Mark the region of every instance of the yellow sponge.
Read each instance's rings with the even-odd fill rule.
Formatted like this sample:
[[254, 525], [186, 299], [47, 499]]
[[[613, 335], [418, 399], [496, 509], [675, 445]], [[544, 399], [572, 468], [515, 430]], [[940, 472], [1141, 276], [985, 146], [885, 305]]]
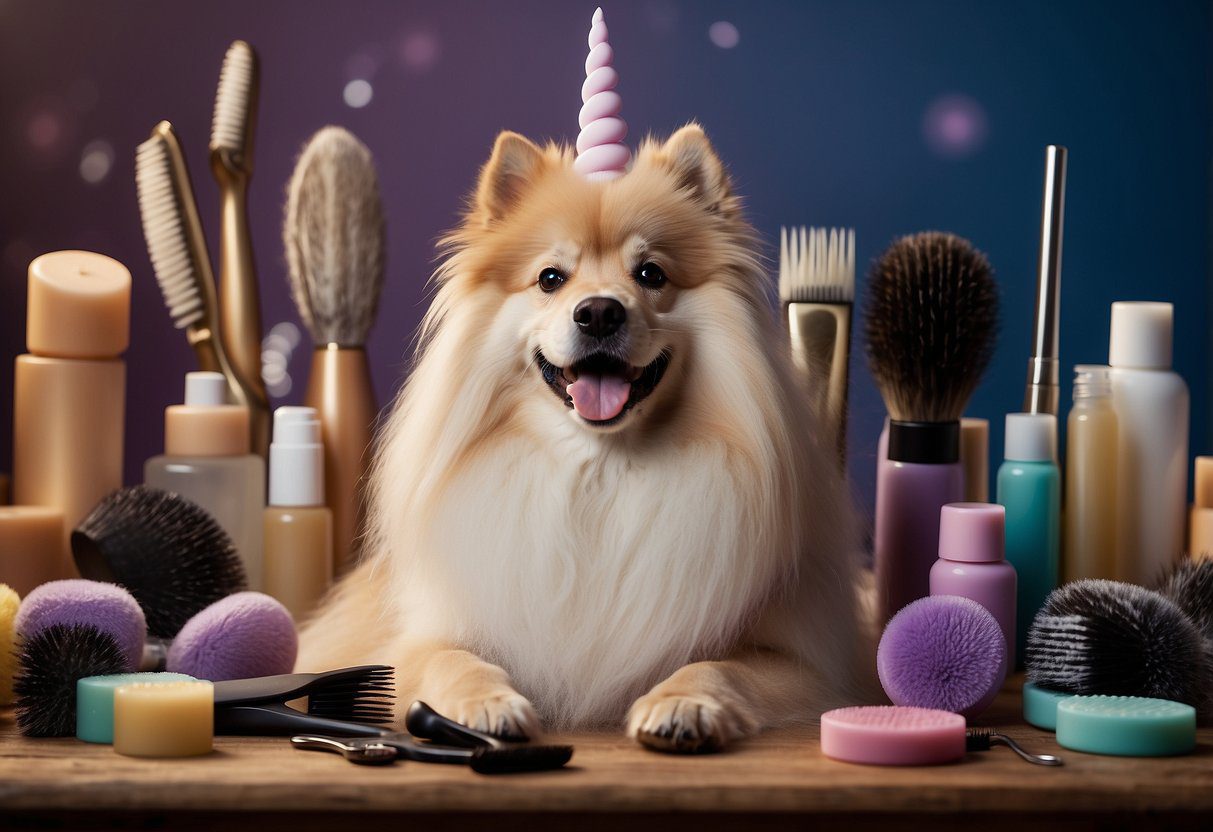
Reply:
[[0, 706], [11, 704], [13, 695], [13, 680], [17, 664], [14, 625], [20, 602], [18, 594], [6, 584], [0, 583]]

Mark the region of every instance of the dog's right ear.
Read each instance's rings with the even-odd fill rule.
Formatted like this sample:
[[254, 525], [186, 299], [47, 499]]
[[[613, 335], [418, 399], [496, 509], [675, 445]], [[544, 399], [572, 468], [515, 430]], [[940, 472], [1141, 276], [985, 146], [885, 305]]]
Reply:
[[538, 173], [544, 162], [543, 152], [538, 146], [520, 134], [504, 130], [498, 135], [490, 158], [481, 171], [476, 198], [477, 213], [486, 224], [504, 217], [517, 203]]

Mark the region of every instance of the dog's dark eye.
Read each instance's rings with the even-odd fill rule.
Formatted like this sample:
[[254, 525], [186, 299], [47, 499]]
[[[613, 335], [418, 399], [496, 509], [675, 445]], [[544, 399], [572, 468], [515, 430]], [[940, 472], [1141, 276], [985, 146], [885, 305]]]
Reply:
[[566, 279], [565, 275], [556, 268], [549, 267], [540, 272], [537, 282], [541, 290], [546, 293], [550, 293], [554, 291], [564, 283]]
[[635, 272], [635, 279], [643, 286], [647, 288], [660, 288], [666, 283], [667, 277], [663, 270], [655, 263], [649, 261], [640, 265]]

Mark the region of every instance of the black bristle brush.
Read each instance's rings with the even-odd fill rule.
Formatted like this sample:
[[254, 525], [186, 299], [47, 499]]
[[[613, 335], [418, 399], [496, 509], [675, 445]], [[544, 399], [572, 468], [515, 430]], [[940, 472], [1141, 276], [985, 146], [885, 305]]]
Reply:
[[897, 239], [873, 265], [868, 280], [864, 327], [869, 364], [890, 416], [886, 450], [878, 461], [874, 550], [878, 599], [884, 621], [911, 601], [929, 595], [929, 572], [938, 554], [938, 519], [941, 506], [964, 498], [963, 471], [960, 462], [960, 417], [993, 354], [998, 324], [999, 293], [987, 258], [962, 237], [938, 232], [926, 232]]
[[72, 533], [71, 544], [75, 561], [83, 577], [122, 584], [132, 593], [144, 611], [150, 636], [171, 639], [193, 615], [216, 601], [246, 588], [247, 580], [241, 559], [229, 536], [207, 511], [181, 496], [143, 485], [117, 490], [102, 500]]
[[1159, 593], [1131, 584], [1102, 580], [1080, 580], [1055, 589], [1035, 617], [1028, 635], [1026, 657], [1027, 679], [1045, 688], [1083, 695], [1120, 695], [1158, 698], [1187, 703], [1208, 717], [1213, 689], [1213, 646], [1180, 607]]
[[1213, 559], [1206, 559], [1198, 561], [1185, 560], [1173, 569], [1160, 588], [1160, 592], [1169, 598], [1196, 624], [1207, 640], [1213, 642]]
[[97, 675], [110, 675], [128, 672], [130, 668], [126, 654], [113, 637], [90, 625], [72, 625], [54, 624], [21, 641], [17, 652], [19, 669], [14, 681], [15, 718], [21, 734], [32, 737], [76, 736], [76, 687], [79, 679]]

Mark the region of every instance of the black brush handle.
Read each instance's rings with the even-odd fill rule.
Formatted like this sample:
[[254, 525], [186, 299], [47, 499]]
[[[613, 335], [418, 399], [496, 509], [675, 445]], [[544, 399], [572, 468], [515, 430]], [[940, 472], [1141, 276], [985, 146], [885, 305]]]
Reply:
[[[414, 701], [407, 711], [405, 725], [410, 734], [423, 739], [469, 748], [480, 747], [499, 749], [506, 747], [507, 743], [501, 738], [463, 725], [440, 714], [422, 701]], [[526, 737], [519, 737], [518, 740], [525, 741]]]
[[320, 734], [336, 736], [376, 738], [388, 732], [383, 729], [372, 725], [317, 717], [297, 711], [283, 704], [268, 703], [255, 705], [234, 705], [216, 706], [214, 713], [214, 734], [219, 735], [283, 736], [299, 734]]

